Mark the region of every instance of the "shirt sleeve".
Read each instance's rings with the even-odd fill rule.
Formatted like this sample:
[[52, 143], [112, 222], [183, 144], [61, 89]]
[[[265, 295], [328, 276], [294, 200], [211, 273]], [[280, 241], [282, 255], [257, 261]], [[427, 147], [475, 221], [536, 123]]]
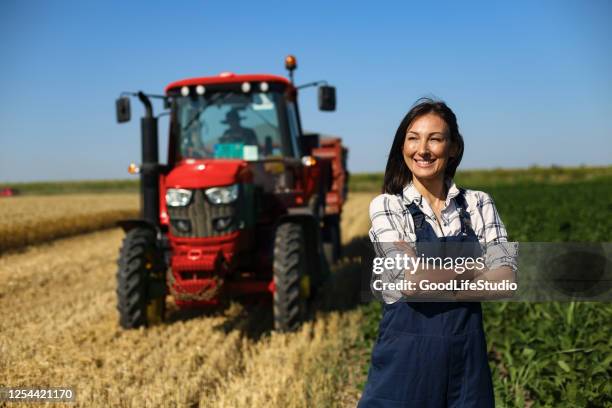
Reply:
[[515, 271], [517, 270], [517, 261], [516, 261], [518, 250], [516, 243], [508, 242], [508, 238], [506, 229], [501, 219], [491, 196], [486, 193], [482, 192], [479, 194], [477, 207], [483, 220], [485, 255], [485, 263], [488, 269], [494, 269], [504, 265], [509, 266]]
[[[415, 238], [411, 236], [409, 229], [410, 227], [406, 225], [406, 220], [402, 202], [400, 198], [389, 194], [383, 194], [378, 196], [370, 203], [369, 212], [371, 227], [369, 231], [369, 236], [374, 248], [375, 256], [383, 258], [387, 257], [390, 258], [404, 254], [400, 247], [395, 245], [396, 242], [414, 242]], [[403, 278], [403, 269], [395, 268], [397, 269], [386, 269], [379, 275], [372, 273], [372, 283], [376, 278], [385, 283], [400, 282]], [[403, 297], [401, 291], [397, 290], [387, 290], [377, 291], [371, 284], [371, 289], [377, 299], [381, 297], [387, 303], [394, 303]]]

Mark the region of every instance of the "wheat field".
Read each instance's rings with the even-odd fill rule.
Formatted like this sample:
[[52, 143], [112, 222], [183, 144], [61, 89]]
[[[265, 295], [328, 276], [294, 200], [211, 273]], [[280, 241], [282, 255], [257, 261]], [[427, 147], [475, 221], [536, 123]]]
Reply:
[[138, 195], [126, 193], [114, 194], [75, 194], [52, 196], [20, 196], [0, 199], [0, 252], [75, 234], [88, 232], [110, 227], [119, 219], [135, 217], [138, 213], [139, 203]]
[[[115, 261], [123, 234], [118, 228], [85, 234], [28, 247], [18, 253], [5, 254], [0, 260], [0, 385], [38, 387], [73, 387], [76, 394], [76, 406], [199, 407], [352, 407], [360, 397], [356, 383], [363, 380], [363, 373], [359, 372], [364, 356], [355, 355], [354, 343], [360, 334], [361, 311], [349, 303], [357, 288], [354, 265], [347, 259], [334, 268], [334, 277], [323, 290], [316, 316], [294, 333], [280, 334], [269, 330], [270, 307], [231, 303], [227, 309], [203, 313], [177, 311], [170, 302], [167, 323], [147, 329], [126, 331], [119, 328], [115, 302]], [[344, 243], [368, 231], [367, 206], [373, 194], [354, 194], [346, 205], [343, 221]], [[107, 197], [98, 195], [98, 200], [104, 201]]]

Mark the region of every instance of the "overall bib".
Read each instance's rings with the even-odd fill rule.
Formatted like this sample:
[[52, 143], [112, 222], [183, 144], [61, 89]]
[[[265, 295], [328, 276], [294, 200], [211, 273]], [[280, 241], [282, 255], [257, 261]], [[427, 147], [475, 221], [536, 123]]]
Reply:
[[[392, 304], [384, 304], [377, 341], [373, 349], [367, 383], [358, 408], [451, 407], [474, 407], [483, 408], [494, 407], [494, 397], [490, 370], [488, 364], [481, 306], [479, 302], [409, 302], [399, 301]], [[478, 239], [471, 226], [463, 189], [455, 199], [460, 212], [461, 232], [458, 236], [438, 238], [422, 212], [413, 202], [408, 207], [415, 225], [417, 253], [427, 256], [441, 256], [433, 253], [431, 243], [460, 242], [465, 244], [453, 246], [456, 250], [454, 254], [447, 253], [442, 256], [470, 256], [476, 258], [482, 254]]]

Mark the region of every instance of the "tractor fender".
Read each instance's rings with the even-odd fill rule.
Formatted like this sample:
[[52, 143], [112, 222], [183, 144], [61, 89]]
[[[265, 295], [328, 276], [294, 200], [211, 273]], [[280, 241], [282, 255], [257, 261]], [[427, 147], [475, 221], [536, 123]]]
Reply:
[[280, 217], [277, 222], [277, 225], [287, 222], [293, 222], [301, 224], [303, 226], [307, 242], [319, 243], [321, 233], [319, 225], [318, 218], [313, 214], [311, 210], [306, 207], [302, 207], [297, 211], [291, 211], [294, 209], [290, 209], [288, 213]]

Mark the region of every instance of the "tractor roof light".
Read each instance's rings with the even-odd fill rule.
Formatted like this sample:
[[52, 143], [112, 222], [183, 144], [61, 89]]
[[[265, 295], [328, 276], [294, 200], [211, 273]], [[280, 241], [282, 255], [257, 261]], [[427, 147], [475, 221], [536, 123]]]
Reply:
[[293, 84], [293, 72], [297, 67], [297, 61], [294, 55], [288, 55], [285, 59], [285, 66], [288, 71], [289, 71], [289, 77], [292, 84]]
[[292, 71], [296, 69], [297, 67], [297, 62], [296, 57], [292, 55], [288, 55], [285, 59], [285, 66], [287, 70]]
[[180, 91], [182, 96], [186, 97], [187, 96], [188, 96], [190, 91], [188, 87], [187, 86], [183, 86]]
[[202, 85], [197, 85], [196, 88], [196, 93], [201, 96], [205, 94], [206, 88]]
[[245, 93], [246, 93], [250, 92], [251, 88], [251, 84], [248, 82], [243, 82], [241, 86], [242, 91]]

